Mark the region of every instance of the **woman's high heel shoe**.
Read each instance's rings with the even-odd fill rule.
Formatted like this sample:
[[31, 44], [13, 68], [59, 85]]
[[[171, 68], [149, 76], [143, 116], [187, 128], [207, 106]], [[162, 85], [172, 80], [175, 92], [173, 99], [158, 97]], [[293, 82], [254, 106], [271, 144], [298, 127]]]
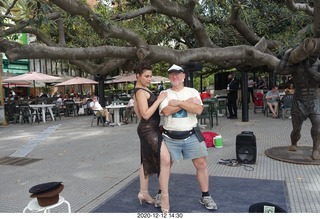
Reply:
[[169, 194], [167, 193], [165, 194], [161, 193], [161, 209], [162, 213], [169, 213], [170, 208], [169, 201]]
[[150, 204], [154, 204], [155, 200], [150, 196], [147, 190], [140, 190], [140, 192], [138, 194], [138, 198], [140, 202], [140, 205], [142, 205], [142, 200], [144, 200], [148, 203]]

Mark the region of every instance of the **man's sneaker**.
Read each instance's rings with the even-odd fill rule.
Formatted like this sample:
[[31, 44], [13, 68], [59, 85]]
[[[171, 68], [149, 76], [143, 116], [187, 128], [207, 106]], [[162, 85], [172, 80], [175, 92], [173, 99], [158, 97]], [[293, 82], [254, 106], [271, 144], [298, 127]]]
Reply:
[[203, 196], [205, 197], [201, 197], [199, 201], [200, 201], [201, 204], [205, 205], [206, 209], [211, 210], [217, 210], [217, 206], [215, 202], [213, 200], [211, 196]]
[[110, 127], [114, 127], [116, 125], [113, 123], [109, 123], [108, 126]]
[[110, 120], [106, 120], [105, 123], [108, 124], [110, 123]]
[[154, 205], [156, 208], [161, 207], [161, 194], [157, 194], [154, 199], [155, 199]]

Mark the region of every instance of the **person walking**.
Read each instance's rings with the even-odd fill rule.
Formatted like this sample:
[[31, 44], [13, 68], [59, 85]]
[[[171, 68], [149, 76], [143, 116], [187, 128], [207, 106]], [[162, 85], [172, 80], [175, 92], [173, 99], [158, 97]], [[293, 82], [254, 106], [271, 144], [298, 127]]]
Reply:
[[[168, 186], [170, 174], [170, 155], [159, 130], [160, 118], [158, 107], [161, 102], [166, 98], [167, 94], [166, 92], [161, 92], [158, 97], [148, 89], [152, 76], [152, 67], [147, 63], [141, 62], [137, 69], [137, 83], [134, 89], [134, 106], [135, 112], [140, 121], [137, 129], [141, 144], [140, 148], [141, 152], [140, 179], [140, 191], [137, 195], [141, 205], [143, 200], [150, 204], [155, 204], [155, 208], [161, 205], [161, 209], [163, 213], [169, 213], [169, 205]], [[159, 192], [156, 198], [161, 198], [160, 203], [155, 203], [155, 200], [150, 196], [148, 191], [149, 177], [157, 173], [159, 177]]]
[[199, 201], [208, 209], [213, 210], [217, 210], [217, 205], [213, 200], [209, 193], [209, 179], [206, 161], [206, 157], [208, 154], [205, 142], [200, 130], [197, 125], [197, 115], [202, 114], [203, 106], [199, 93], [195, 88], [184, 87], [184, 83], [185, 76], [183, 68], [175, 64], [168, 70], [169, 74], [169, 78], [173, 88], [166, 90], [167, 96], [160, 105], [159, 110], [164, 116], [163, 135], [164, 140], [170, 153], [172, 163], [179, 160], [181, 153], [183, 154], [183, 159], [192, 160], [197, 172], [197, 178], [202, 194]]

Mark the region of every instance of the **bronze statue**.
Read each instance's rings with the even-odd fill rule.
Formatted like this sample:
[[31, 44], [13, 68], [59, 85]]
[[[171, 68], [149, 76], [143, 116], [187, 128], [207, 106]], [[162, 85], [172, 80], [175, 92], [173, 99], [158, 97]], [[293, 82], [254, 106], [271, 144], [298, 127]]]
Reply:
[[292, 121], [293, 129], [290, 136], [291, 138], [291, 146], [289, 147], [289, 151], [297, 151], [297, 143], [301, 136], [300, 132], [301, 132], [302, 123], [308, 118], [311, 120], [312, 126], [311, 130], [311, 134], [313, 141], [313, 146], [312, 159], [316, 160], [320, 160], [320, 110], [319, 99], [317, 91], [320, 81], [320, 63], [318, 59], [320, 53], [316, 52], [310, 55], [304, 60], [296, 64], [287, 64], [291, 51], [294, 49], [289, 49], [285, 54], [276, 70], [276, 74], [291, 74], [293, 77], [293, 82], [295, 87], [295, 91], [293, 95], [291, 114], [292, 112]]

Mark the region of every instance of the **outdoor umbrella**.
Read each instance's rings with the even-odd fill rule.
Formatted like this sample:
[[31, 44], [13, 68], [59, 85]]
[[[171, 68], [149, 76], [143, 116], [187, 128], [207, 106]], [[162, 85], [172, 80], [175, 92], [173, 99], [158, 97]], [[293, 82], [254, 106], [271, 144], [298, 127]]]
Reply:
[[[77, 77], [70, 79], [61, 83], [59, 83], [53, 86], [56, 86], [54, 87], [61, 86], [76, 85], [93, 84], [98, 84], [98, 82], [87, 78]], [[81, 94], [82, 92], [82, 86], [81, 88]]]
[[132, 82], [137, 81], [136, 74], [130, 74], [132, 75], [125, 76], [116, 80], [112, 81], [115, 83], [128, 82]]
[[[113, 81], [113, 83], [130, 82], [132, 82], [137, 81], [136, 74], [133, 74], [126, 76]], [[170, 82], [170, 80], [168, 78], [160, 76], [152, 76], [151, 83], [160, 83], [161, 81], [166, 82]]]
[[[130, 74], [132, 75], [125, 76], [116, 80], [113, 80], [113, 83], [121, 83], [126, 82], [126, 88], [128, 94], [128, 89], [127, 82], [132, 82], [137, 81], [137, 79], [136, 74]], [[160, 83], [161, 81], [166, 82], [170, 82], [170, 80], [168, 78], [160, 76], [152, 76], [151, 82], [152, 84], [156, 83]]]
[[55, 86], [60, 86], [73, 85], [90, 84], [98, 84], [98, 82], [87, 78], [77, 77], [70, 79], [64, 82], [56, 84]]
[[28, 82], [32, 82], [34, 86], [34, 94], [36, 97], [36, 81], [39, 81], [44, 83], [53, 81], [61, 78], [37, 72], [29, 72], [18, 76], [10, 77], [2, 81], [4, 82], [21, 83]]

